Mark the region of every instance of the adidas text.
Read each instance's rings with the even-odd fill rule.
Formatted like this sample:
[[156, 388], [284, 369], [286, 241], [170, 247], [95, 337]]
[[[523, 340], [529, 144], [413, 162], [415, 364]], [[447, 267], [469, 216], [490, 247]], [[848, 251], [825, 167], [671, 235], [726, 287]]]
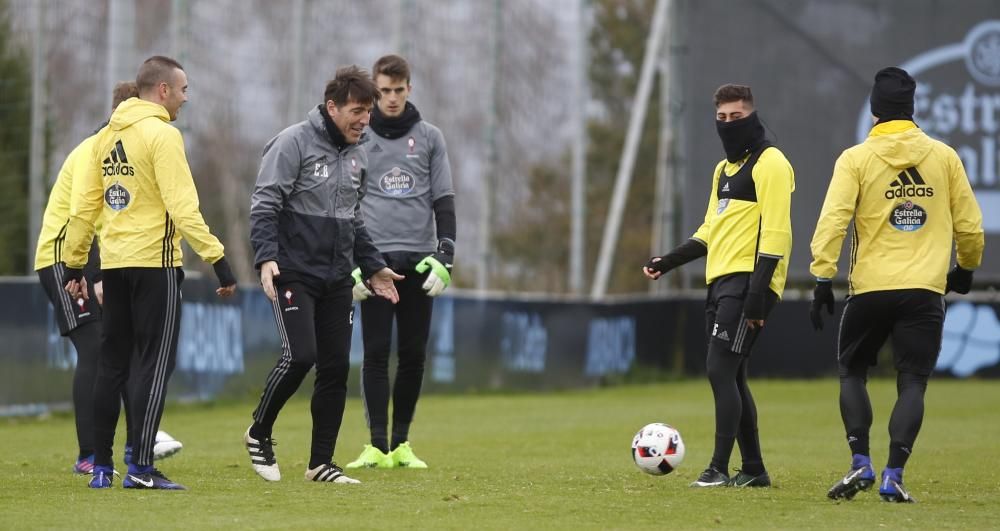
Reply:
[[894, 189], [886, 190], [885, 194], [885, 198], [888, 199], [908, 197], [933, 197], [934, 193], [933, 187], [913, 186], [909, 186], [905, 187], [899, 187]]
[[102, 176], [106, 177], [111, 176], [117, 176], [121, 175], [128, 176], [134, 176], [134, 169], [129, 165], [122, 165], [114, 164], [116, 165], [103, 166]]

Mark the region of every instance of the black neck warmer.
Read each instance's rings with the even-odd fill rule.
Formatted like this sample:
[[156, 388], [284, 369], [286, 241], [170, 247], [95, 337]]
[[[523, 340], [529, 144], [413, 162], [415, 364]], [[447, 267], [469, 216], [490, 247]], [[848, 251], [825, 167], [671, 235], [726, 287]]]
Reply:
[[376, 134], [387, 139], [394, 139], [399, 138], [408, 132], [415, 124], [421, 120], [420, 113], [412, 103], [406, 102], [403, 112], [397, 117], [387, 117], [383, 115], [377, 105], [373, 108], [370, 123], [370, 127]]
[[349, 145], [345, 137], [334, 122], [328, 113], [324, 105], [320, 104], [319, 107], [320, 113], [323, 119], [330, 141], [339, 151], [344, 149]]
[[730, 122], [716, 121], [716, 127], [725, 151], [727, 160], [733, 163], [740, 161], [748, 154], [752, 152], [765, 142], [765, 131], [756, 111], [744, 118]]

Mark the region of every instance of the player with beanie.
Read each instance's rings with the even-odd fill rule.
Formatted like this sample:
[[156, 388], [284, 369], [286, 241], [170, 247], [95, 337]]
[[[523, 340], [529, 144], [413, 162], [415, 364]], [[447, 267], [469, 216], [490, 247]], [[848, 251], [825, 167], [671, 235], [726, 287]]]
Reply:
[[[882, 345], [891, 337], [898, 396], [888, 424], [890, 440], [886, 465], [881, 474], [879, 492], [884, 501], [914, 502], [903, 486], [903, 469], [911, 454], [924, 414], [924, 392], [940, 351], [945, 310], [943, 295], [949, 291], [967, 293], [972, 285], [972, 271], [981, 264], [984, 241], [981, 213], [961, 161], [952, 148], [926, 135], [913, 121], [916, 82], [905, 70], [890, 66], [877, 72], [870, 99], [874, 126], [865, 142], [845, 150], [837, 161], [811, 245], [813, 260], [810, 270], [817, 280], [810, 315], [815, 329], [823, 328], [822, 309], [833, 314], [834, 298], [832, 285], [843, 240], [850, 221], [854, 222], [847, 302], [840, 323], [838, 346], [841, 414], [852, 456], [851, 470], [827, 492], [830, 499], [850, 499], [876, 482], [868, 441], [874, 414], [866, 387], [868, 367], [875, 365]], [[948, 272], [953, 246], [957, 246], [957, 264]]]

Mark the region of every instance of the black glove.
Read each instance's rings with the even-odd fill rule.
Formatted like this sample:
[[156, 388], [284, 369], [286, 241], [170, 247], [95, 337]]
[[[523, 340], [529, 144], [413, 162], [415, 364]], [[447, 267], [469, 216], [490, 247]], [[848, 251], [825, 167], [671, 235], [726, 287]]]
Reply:
[[832, 316], [834, 312], [834, 304], [835, 300], [832, 288], [832, 282], [829, 280], [817, 280], [814, 290], [813, 299], [810, 306], [810, 317], [814, 330], [822, 330], [824, 325], [821, 313], [822, 307], [825, 305], [829, 314]]
[[213, 264], [213, 268], [219, 281], [220, 287], [228, 287], [236, 284], [236, 280], [232, 271], [225, 257], [221, 257], [217, 262]]
[[644, 267], [662, 274], [707, 254], [707, 247], [702, 243], [694, 239], [690, 239], [656, 261], [656, 257], [651, 258]]
[[960, 294], [967, 294], [971, 289], [973, 277], [973, 271], [964, 269], [961, 266], [957, 265], [947, 274], [946, 293], [953, 291]]

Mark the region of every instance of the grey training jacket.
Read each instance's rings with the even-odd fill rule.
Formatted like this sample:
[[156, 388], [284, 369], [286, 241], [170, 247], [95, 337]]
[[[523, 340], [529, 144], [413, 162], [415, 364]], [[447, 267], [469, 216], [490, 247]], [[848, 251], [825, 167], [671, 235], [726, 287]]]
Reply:
[[367, 173], [367, 156], [360, 144], [366, 140], [364, 135], [359, 143], [338, 150], [331, 141], [325, 127], [324, 120], [317, 106], [309, 112], [306, 120], [286, 128], [265, 145], [257, 179], [251, 198], [250, 235], [256, 268], [266, 261], [275, 260], [283, 274], [287, 271], [322, 282], [347, 279], [357, 263], [366, 278], [386, 266], [368, 233], [359, 209]]

